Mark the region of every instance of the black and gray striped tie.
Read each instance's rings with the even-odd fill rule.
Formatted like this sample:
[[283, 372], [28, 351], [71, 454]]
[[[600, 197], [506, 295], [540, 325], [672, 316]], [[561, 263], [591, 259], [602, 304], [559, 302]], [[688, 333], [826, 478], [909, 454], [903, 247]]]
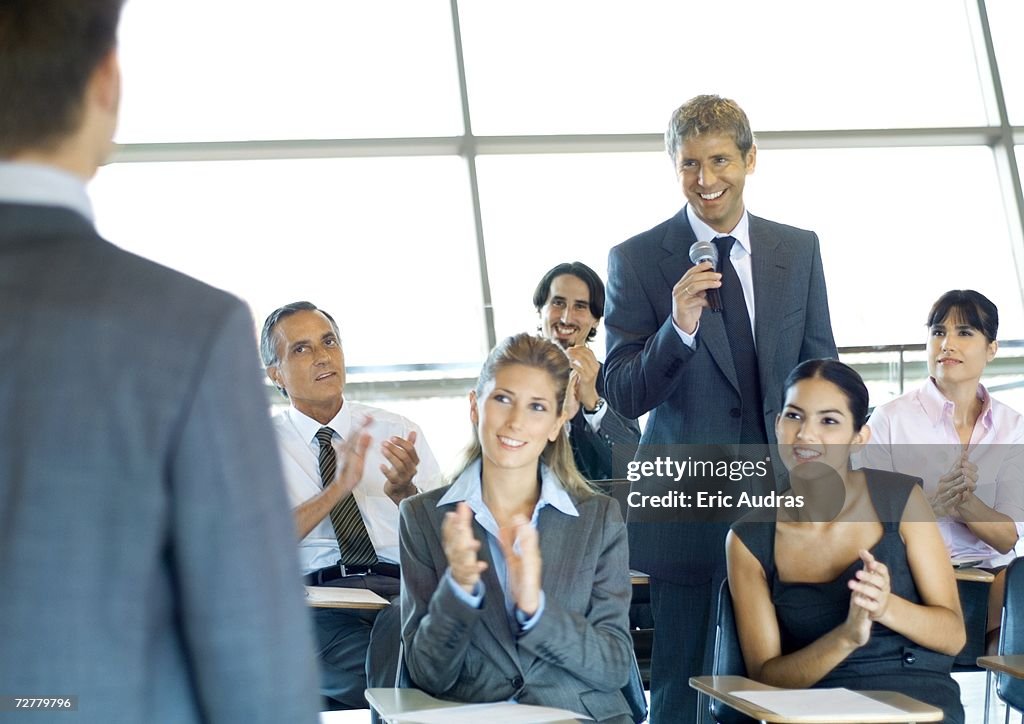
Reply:
[[[366, 528], [359, 511], [354, 495], [348, 494], [329, 512], [341, 552], [341, 563], [345, 565], [359, 565], [368, 566], [378, 563], [378, 559]], [[335, 431], [328, 427], [323, 427], [315, 434], [320, 446], [319, 455], [319, 468], [322, 482], [325, 487], [333, 481], [337, 465], [337, 456], [331, 441]]]

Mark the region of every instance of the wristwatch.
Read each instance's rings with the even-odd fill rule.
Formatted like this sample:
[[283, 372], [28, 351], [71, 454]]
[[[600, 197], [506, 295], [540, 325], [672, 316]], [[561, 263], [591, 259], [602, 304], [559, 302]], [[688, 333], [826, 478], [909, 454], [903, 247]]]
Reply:
[[604, 399], [599, 396], [593, 409], [587, 409], [584, 405], [583, 409], [585, 414], [588, 414], [592, 415], [597, 413], [602, 410], [606, 403]]

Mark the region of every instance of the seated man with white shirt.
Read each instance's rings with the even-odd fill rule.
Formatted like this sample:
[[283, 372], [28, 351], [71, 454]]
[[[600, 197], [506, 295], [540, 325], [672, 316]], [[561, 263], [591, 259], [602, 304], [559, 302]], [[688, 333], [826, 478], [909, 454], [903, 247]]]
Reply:
[[[307, 301], [285, 305], [267, 316], [261, 335], [261, 356], [269, 378], [292, 405], [273, 419], [299, 539], [300, 561], [307, 585], [366, 588], [392, 601], [399, 594], [398, 504], [402, 499], [440, 484], [440, 471], [419, 427], [402, 416], [344, 399], [345, 369], [339, 330], [332, 316]], [[341, 609], [313, 609], [321, 669], [321, 691], [329, 708], [365, 708], [366, 654], [371, 636], [395, 643], [378, 648], [394, 655], [397, 664], [399, 611], [397, 603], [381, 612]], [[325, 486], [323, 481], [332, 481], [339, 462], [334, 444], [365, 432], [370, 435], [362, 478], [350, 490], [340, 482]]]

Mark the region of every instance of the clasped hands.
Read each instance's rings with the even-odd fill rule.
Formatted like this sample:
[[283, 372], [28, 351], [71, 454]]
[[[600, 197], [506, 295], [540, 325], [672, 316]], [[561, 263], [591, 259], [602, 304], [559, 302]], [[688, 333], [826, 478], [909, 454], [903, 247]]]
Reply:
[[[520, 611], [527, 616], [534, 616], [540, 604], [542, 562], [540, 553], [538, 532], [524, 515], [515, 515], [511, 525], [500, 529], [498, 539], [507, 566], [509, 593]], [[468, 594], [473, 594], [482, 574], [489, 565], [477, 557], [482, 544], [473, 534], [473, 512], [467, 503], [459, 502], [455, 511], [446, 513], [442, 526], [442, 541], [452, 579]]]
[[844, 625], [849, 639], [856, 648], [865, 645], [870, 638], [871, 624], [882, 619], [888, 609], [890, 598], [890, 575], [886, 565], [876, 560], [870, 552], [862, 549], [858, 553], [864, 565], [848, 583], [851, 593], [848, 615]]
[[570, 377], [569, 392], [564, 407], [567, 412], [566, 419], [574, 418], [580, 407], [592, 410], [597, 406], [599, 396], [596, 385], [600, 368], [600, 364], [592, 350], [584, 345], [576, 345], [566, 349], [565, 353], [569, 358], [572, 369]]
[[960, 519], [959, 508], [970, 500], [977, 486], [978, 476], [978, 466], [968, 459], [968, 452], [965, 448], [947, 473], [940, 478], [935, 491], [930, 497], [929, 501], [936, 516], [941, 517], [947, 516]]

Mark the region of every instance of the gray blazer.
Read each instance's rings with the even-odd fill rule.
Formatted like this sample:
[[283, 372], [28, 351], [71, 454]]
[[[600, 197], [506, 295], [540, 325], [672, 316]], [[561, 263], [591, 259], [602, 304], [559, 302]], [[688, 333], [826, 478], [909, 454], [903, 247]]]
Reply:
[[[542, 586], [545, 593], [545, 610], [535, 626], [522, 636], [514, 632], [507, 615], [502, 591], [491, 564], [481, 577], [486, 591], [482, 607], [476, 610], [459, 600], [443, 577], [448, 566], [441, 542], [441, 526], [445, 513], [454, 510], [455, 505], [436, 506], [447, 486], [403, 501], [400, 508], [402, 634], [407, 666], [414, 684], [436, 696], [466, 702], [502, 701], [514, 697], [523, 703], [567, 708], [600, 721], [630, 722], [629, 709], [620, 689], [627, 683], [632, 665], [632, 644], [628, 629], [628, 610], [631, 593], [626, 534], [617, 503], [602, 494], [574, 500], [580, 517], [569, 517], [548, 506], [539, 511], [538, 528], [543, 561]], [[483, 543], [478, 556], [492, 564], [484, 530], [474, 521], [474, 536]]]
[[[606, 311], [607, 356], [604, 382], [608, 400], [622, 414], [633, 417], [649, 412], [637, 457], [667, 452], [649, 445], [732, 445], [740, 440], [742, 405], [755, 405], [763, 415], [771, 452], [775, 454], [774, 420], [781, 408], [782, 382], [801, 360], [837, 356], [830, 320], [826, 290], [817, 236], [810, 232], [749, 215], [755, 307], [755, 336], [762, 400], [743, 400], [721, 314], [702, 313], [695, 350], [683, 344], [671, 321], [672, 287], [691, 266], [688, 249], [696, 240], [683, 207], [673, 218], [614, 247], [609, 254]], [[704, 525], [661, 523], [630, 525], [631, 564], [655, 577], [689, 584], [710, 579], [714, 570], [724, 570], [724, 538], [728, 524], [719, 522]], [[657, 495], [658, 489], [644, 490], [644, 480], [633, 486]]]
[[[241, 301], [194, 280], [123, 251], [102, 240], [84, 218], [66, 209], [0, 203], [0, 346], [5, 362], [0, 388], [5, 410], [0, 422], [0, 677], [5, 695], [79, 696], [75, 721], [135, 724], [142, 722], [316, 722], [318, 706], [315, 659], [295, 554], [295, 539], [260, 377], [251, 316]], [[68, 713], [37, 711], [27, 718], [40, 722], [69, 720]]]

